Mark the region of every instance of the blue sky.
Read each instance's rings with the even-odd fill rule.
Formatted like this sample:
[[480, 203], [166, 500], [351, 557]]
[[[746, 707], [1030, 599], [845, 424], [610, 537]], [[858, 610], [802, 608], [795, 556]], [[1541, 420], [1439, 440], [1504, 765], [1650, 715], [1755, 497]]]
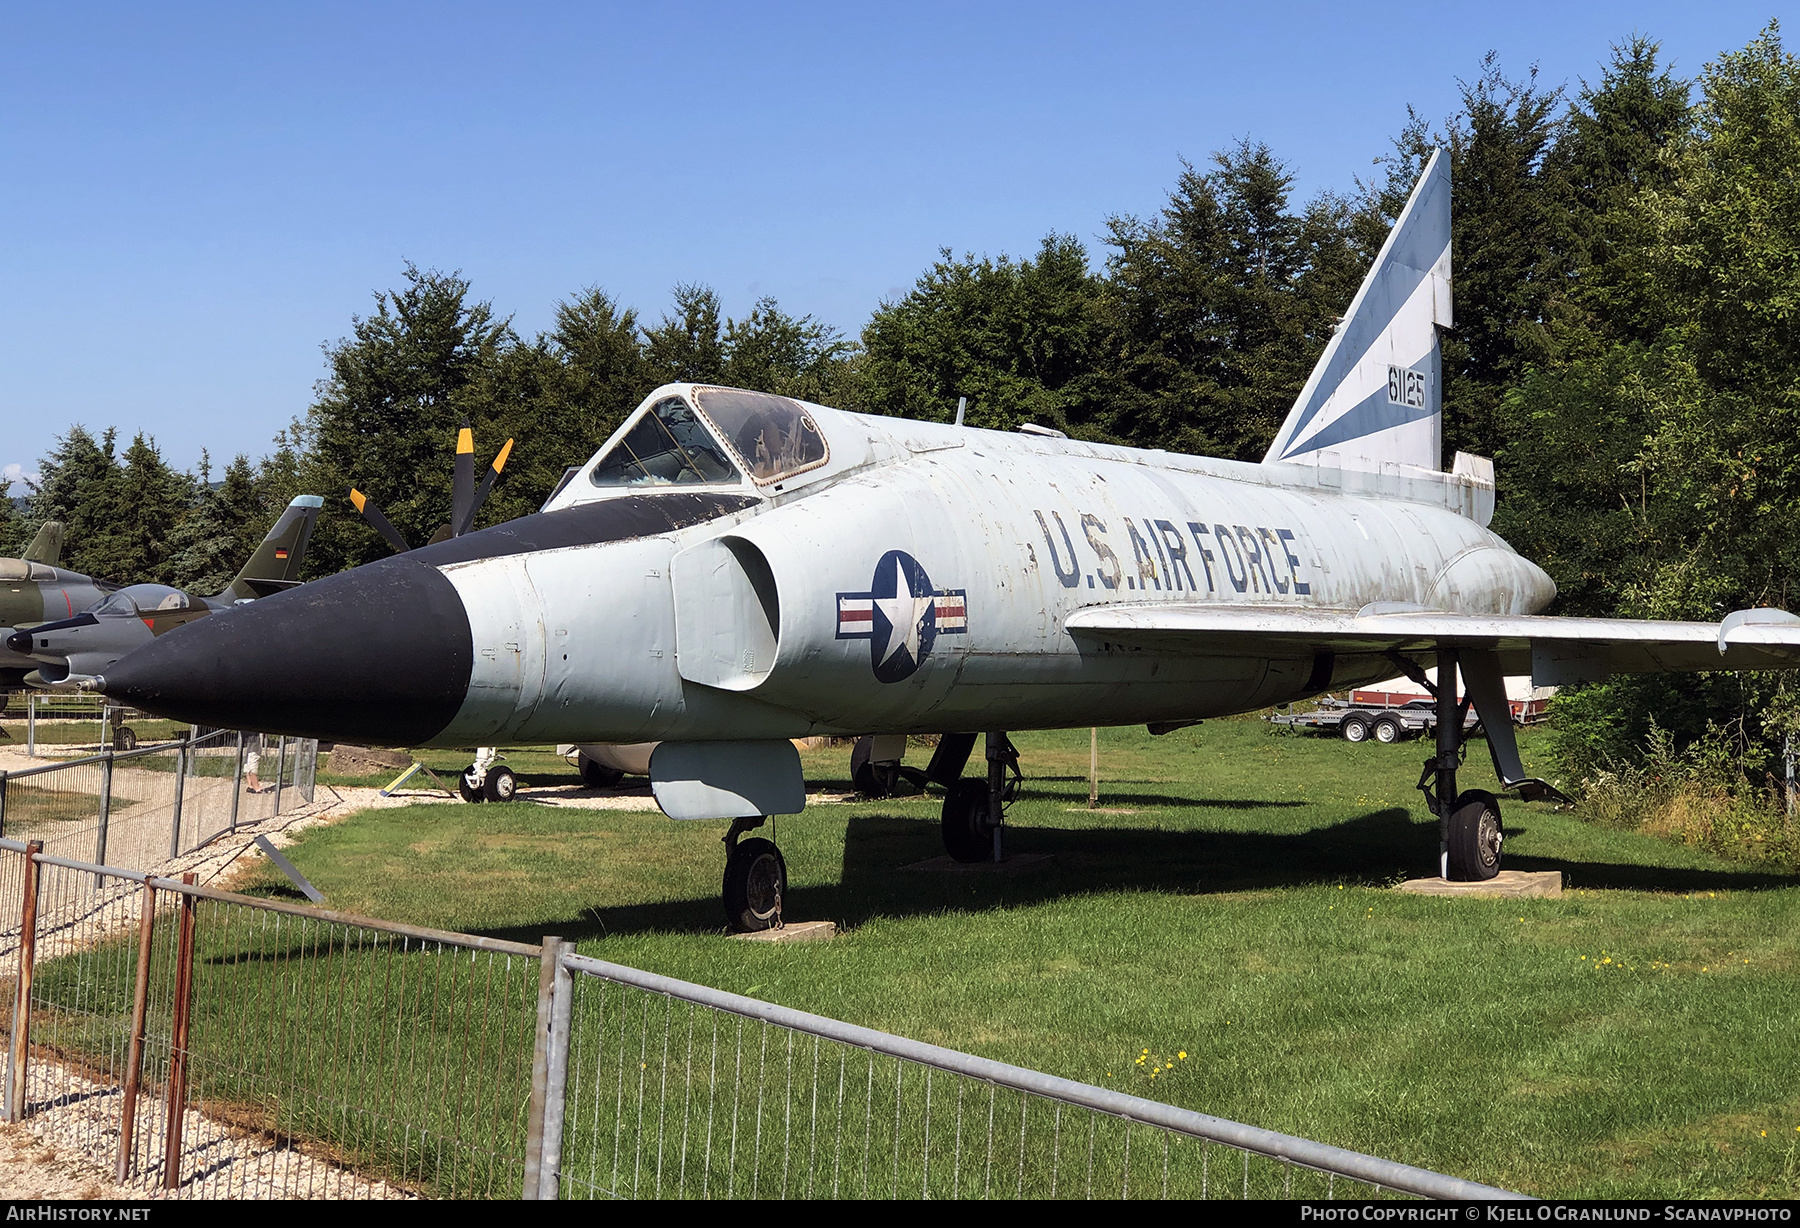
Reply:
[[579, 4], [38, 5], [13, 8], [0, 50], [0, 469], [26, 472], [70, 423], [152, 432], [175, 464], [267, 451], [271, 438], [307, 406], [323, 367], [320, 344], [342, 337], [376, 291], [399, 283], [403, 261], [461, 272], [527, 335], [545, 326], [559, 297], [598, 284], [654, 321], [676, 282], [711, 283], [734, 313], [765, 294], [854, 334], [881, 298], [905, 291], [940, 249], [1028, 254], [1048, 230], [1076, 233], [1097, 257], [1107, 215], [1155, 211], [1180, 167], [1244, 136], [1268, 142], [1293, 168], [1301, 196], [1364, 176], [1412, 105], [1433, 118], [1454, 110], [1457, 76], [1473, 76], [1488, 48], [1515, 74], [1535, 63], [1550, 84], [1596, 79], [1610, 44], [1637, 30], [1657, 36], [1682, 73], [1746, 42], [1785, 5], [1717, 3], [1254, 4], [779, 5]]

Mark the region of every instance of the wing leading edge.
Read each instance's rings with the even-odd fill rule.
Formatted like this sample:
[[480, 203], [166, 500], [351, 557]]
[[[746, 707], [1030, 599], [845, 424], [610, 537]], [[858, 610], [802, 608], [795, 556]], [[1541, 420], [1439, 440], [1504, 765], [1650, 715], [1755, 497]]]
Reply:
[[1078, 611], [1065, 619], [1065, 629], [1077, 639], [1098, 640], [1176, 655], [1264, 655], [1282, 657], [1318, 653], [1429, 653], [1440, 647], [1495, 651], [1507, 675], [1531, 674], [1537, 686], [1601, 680], [1614, 673], [1702, 672], [1710, 670], [1800, 668], [1800, 617], [1774, 608], [1739, 611], [1716, 623], [1586, 618], [1531, 615], [1498, 616], [1375, 606], [1355, 612], [1171, 603], [1096, 606]]

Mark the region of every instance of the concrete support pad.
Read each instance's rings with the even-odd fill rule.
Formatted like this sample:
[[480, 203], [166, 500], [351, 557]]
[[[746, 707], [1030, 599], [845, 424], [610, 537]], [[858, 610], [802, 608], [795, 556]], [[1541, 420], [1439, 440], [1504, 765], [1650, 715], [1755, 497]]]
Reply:
[[826, 921], [786, 922], [781, 928], [729, 935], [733, 939], [747, 941], [769, 943], [791, 943], [830, 939], [836, 936], [837, 928], [834, 922]]
[[1561, 897], [1563, 888], [1562, 872], [1530, 872], [1501, 870], [1494, 879], [1478, 882], [1447, 881], [1439, 877], [1408, 880], [1398, 885], [1397, 890], [1421, 895], [1524, 898], [1529, 897]]
[[1003, 861], [960, 862], [949, 856], [945, 855], [904, 866], [904, 870], [928, 872], [1012, 875], [1041, 868], [1052, 860], [1054, 855], [1039, 853], [1024, 853], [1007, 856]]

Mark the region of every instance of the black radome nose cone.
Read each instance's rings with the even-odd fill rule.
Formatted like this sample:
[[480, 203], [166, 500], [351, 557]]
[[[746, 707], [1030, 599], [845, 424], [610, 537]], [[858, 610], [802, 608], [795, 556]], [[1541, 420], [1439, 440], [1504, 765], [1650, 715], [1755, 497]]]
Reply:
[[214, 727], [391, 746], [411, 746], [427, 742], [451, 722], [465, 699], [473, 661], [472, 633], [464, 606], [453, 585], [436, 568], [401, 556], [328, 577], [261, 600], [200, 618], [132, 652], [104, 671], [104, 694], [161, 716]]

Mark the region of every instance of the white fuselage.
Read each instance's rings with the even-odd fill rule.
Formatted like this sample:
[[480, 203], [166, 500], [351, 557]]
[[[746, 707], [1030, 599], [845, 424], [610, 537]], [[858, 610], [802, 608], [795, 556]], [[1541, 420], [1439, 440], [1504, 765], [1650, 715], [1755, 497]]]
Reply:
[[[768, 738], [837, 733], [1009, 730], [1179, 720], [1231, 714], [1393, 674], [1381, 657], [1162, 656], [1076, 637], [1063, 628], [1068, 614], [1100, 603], [1168, 602], [1354, 611], [1378, 602], [1475, 613], [1536, 613], [1555, 595], [1549, 578], [1476, 521], [1483, 492], [1456, 475], [1409, 470], [1380, 475], [1309, 466], [1249, 464], [850, 414], [810, 406], [831, 445], [832, 463], [774, 489], [728, 488], [759, 497], [750, 508], [659, 536], [480, 559], [442, 567], [467, 606], [476, 651], [468, 697], [435, 745]], [[625, 495], [594, 490], [579, 474], [548, 508]]]

